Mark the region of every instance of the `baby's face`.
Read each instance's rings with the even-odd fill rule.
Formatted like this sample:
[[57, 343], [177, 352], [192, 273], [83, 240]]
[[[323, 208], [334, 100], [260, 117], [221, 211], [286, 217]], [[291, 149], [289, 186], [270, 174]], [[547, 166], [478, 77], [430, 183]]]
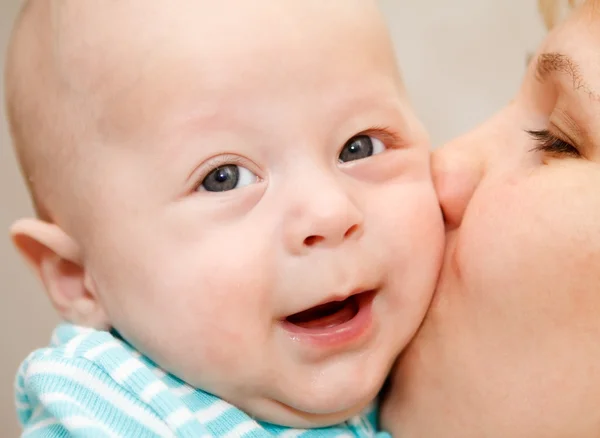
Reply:
[[83, 63], [102, 70], [103, 103], [98, 124], [103, 139], [89, 149], [86, 190], [90, 206], [83, 216], [86, 234], [80, 241], [89, 285], [101, 299], [112, 326], [165, 369], [265, 420], [296, 426], [328, 425], [360, 411], [375, 397], [395, 359], [419, 326], [430, 300], [439, 267], [443, 238], [441, 216], [430, 178], [427, 138], [406, 99], [383, 26], [371, 1], [264, 1], [260, 3], [239, 1], [206, 2], [184, 1], [149, 8], [145, 2], [120, 2], [84, 17], [90, 54], [96, 44], [104, 45], [103, 57]]

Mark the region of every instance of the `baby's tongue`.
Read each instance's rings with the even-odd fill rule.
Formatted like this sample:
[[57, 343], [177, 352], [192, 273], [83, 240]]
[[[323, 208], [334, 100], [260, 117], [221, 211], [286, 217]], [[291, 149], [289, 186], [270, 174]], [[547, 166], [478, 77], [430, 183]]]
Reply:
[[288, 322], [306, 329], [325, 329], [337, 326], [349, 321], [358, 313], [358, 307], [354, 299], [350, 298], [341, 302], [333, 302], [311, 308], [305, 311], [298, 313], [287, 318]]

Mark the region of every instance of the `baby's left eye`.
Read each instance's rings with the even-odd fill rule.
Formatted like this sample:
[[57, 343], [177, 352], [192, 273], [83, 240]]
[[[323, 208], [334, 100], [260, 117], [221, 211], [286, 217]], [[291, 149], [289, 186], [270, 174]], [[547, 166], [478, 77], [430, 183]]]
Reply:
[[341, 151], [338, 160], [343, 163], [363, 159], [380, 153], [385, 150], [385, 146], [381, 140], [367, 135], [357, 135], [348, 140]]

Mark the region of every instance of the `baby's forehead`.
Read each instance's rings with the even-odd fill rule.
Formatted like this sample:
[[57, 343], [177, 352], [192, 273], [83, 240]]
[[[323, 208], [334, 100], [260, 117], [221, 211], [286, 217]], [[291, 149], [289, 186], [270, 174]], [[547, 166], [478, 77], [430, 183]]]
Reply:
[[[365, 63], [379, 63], [388, 71], [396, 70], [385, 27], [374, 2], [361, 0], [330, 0], [325, 3], [315, 0], [300, 2], [289, 0], [260, 0], [256, 2], [229, 0], [218, 2], [179, 0], [166, 5], [149, 8], [145, 2], [135, 1], [113, 2], [111, 8], [76, 7], [75, 12], [84, 10], [71, 29], [63, 35], [72, 43], [62, 53], [65, 64], [74, 67], [69, 73], [70, 86], [82, 92], [89, 89], [99, 100], [99, 107], [108, 108], [107, 120], [100, 120], [100, 129], [108, 129], [127, 125], [127, 119], [145, 117], [143, 108], [160, 106], [167, 109], [171, 100], [180, 98], [183, 90], [196, 103], [198, 96], [213, 92], [223, 94], [223, 98], [236, 98], [236, 87], [250, 89], [247, 85], [258, 79], [275, 77], [279, 72], [284, 80], [286, 70], [295, 68], [311, 71], [314, 76], [343, 67], [343, 61], [336, 67], [323, 65], [323, 56], [317, 53], [326, 50], [333, 54], [348, 53], [362, 58]], [[62, 15], [74, 20], [77, 14], [67, 11]], [[261, 86], [275, 85], [262, 81]], [[73, 29], [83, 27], [79, 34]]]
[[370, 0], [330, 0], [326, 2], [311, 0], [300, 2], [293, 0], [258, 0], [250, 2], [243, 0], [223, 0], [216, 2], [201, 0], [180, 0], [152, 3], [152, 7], [140, 0], [105, 1], [93, 0], [83, 2], [72, 0], [64, 0], [53, 3], [55, 10], [48, 11], [52, 18], [56, 41], [73, 50], [84, 49], [87, 54], [102, 48], [114, 51], [144, 49], [151, 55], [151, 49], [157, 51], [165, 49], [179, 37], [178, 44], [200, 46], [223, 51], [230, 45], [248, 45], [267, 39], [275, 41], [283, 37], [288, 43], [292, 40], [306, 44], [313, 43], [312, 37], [317, 33], [324, 38], [339, 37], [341, 31], [354, 27], [357, 32], [364, 34], [368, 24], [379, 23], [378, 11], [375, 2]]
[[153, 125], [171, 106], [172, 101], [189, 99], [194, 105], [203, 100], [238, 99], [242, 91], [260, 93], [260, 87], [277, 87], [277, 78], [283, 84], [299, 70], [306, 72], [304, 80], [354, 69], [353, 58], [359, 58], [364, 63], [392, 75], [397, 73], [389, 37], [374, 0], [307, 0], [300, 2], [296, 0], [223, 0], [216, 2], [201, 0], [178, 0], [152, 3], [152, 8], [143, 0], [108, 1], [103, 0], [34, 2], [33, 18], [29, 31], [37, 34], [39, 45], [37, 53], [44, 65], [48, 87], [39, 92], [59, 97], [65, 107], [76, 110], [72, 120], [84, 117], [80, 122], [103, 136], [120, 135], [127, 137], [131, 130], [142, 132]]
[[[387, 37], [386, 32], [374, 2], [362, 0], [330, 0], [324, 3], [314, 0], [299, 2], [295, 0], [259, 0], [251, 2], [239, 0], [224, 0], [217, 2], [186, 0], [153, 3], [151, 7], [139, 0], [105, 1], [95, 0], [85, 1], [65, 0], [55, 3], [57, 10], [53, 15], [53, 46], [61, 72], [67, 77], [71, 87], [90, 88], [98, 92], [106, 85], [125, 75], [123, 82], [134, 81], [147, 70], [158, 67], [168, 70], [170, 60], [201, 58], [208, 70], [213, 63], [250, 54], [256, 63], [271, 61], [274, 65], [286, 62], [286, 54], [293, 55], [295, 49], [316, 50], [325, 42], [335, 41], [340, 45], [363, 40], [373, 43], [376, 37]], [[236, 69], [239, 65], [229, 64], [229, 69]]]

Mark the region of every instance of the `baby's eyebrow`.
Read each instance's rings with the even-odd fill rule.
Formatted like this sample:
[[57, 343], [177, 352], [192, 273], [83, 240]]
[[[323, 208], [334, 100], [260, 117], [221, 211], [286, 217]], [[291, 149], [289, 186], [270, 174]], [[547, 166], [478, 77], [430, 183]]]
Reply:
[[580, 66], [577, 62], [567, 55], [556, 52], [542, 53], [538, 58], [536, 68], [536, 76], [539, 81], [543, 83], [550, 77], [557, 74], [566, 74], [571, 78], [574, 91], [583, 91], [587, 93], [596, 100], [600, 100], [600, 95], [594, 92], [584, 79], [582, 75]]

